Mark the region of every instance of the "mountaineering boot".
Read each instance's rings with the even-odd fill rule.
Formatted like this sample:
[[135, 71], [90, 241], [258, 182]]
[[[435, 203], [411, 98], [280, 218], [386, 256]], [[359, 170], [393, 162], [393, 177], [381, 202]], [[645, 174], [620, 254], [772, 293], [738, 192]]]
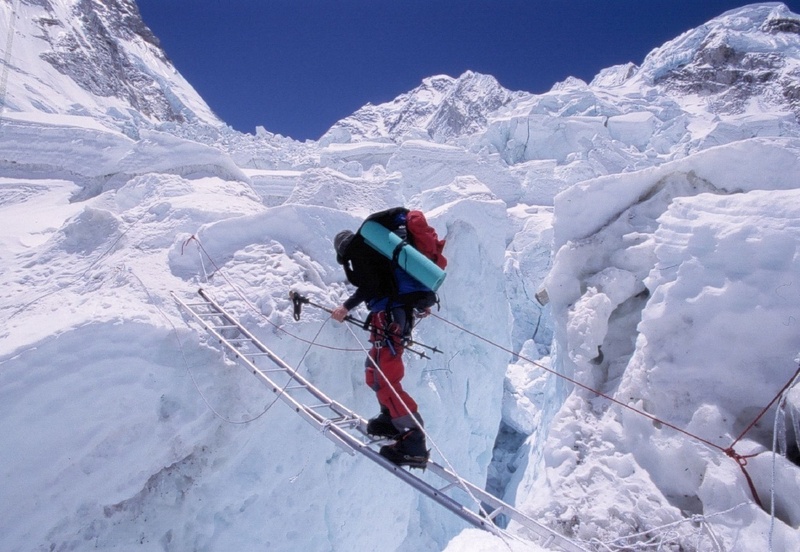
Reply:
[[394, 438], [401, 434], [392, 422], [389, 411], [385, 407], [381, 407], [381, 413], [368, 421], [366, 430], [369, 435], [380, 437]]
[[397, 466], [406, 466], [414, 468], [426, 468], [429, 457], [429, 452], [426, 447], [425, 436], [421, 429], [415, 428], [409, 430], [402, 434], [394, 444], [381, 447], [379, 454]]

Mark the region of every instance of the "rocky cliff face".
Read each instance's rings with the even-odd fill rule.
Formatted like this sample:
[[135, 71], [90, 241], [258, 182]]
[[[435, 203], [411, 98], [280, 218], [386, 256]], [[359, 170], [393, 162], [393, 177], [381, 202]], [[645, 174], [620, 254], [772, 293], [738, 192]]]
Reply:
[[753, 104], [763, 109], [784, 109], [800, 116], [800, 21], [783, 4], [764, 4], [731, 11], [688, 33], [652, 53], [645, 62], [643, 69], [653, 84], [671, 95], [693, 94], [707, 98], [710, 112], [723, 114], [734, 114], [746, 112]]
[[91, 0], [80, 0], [71, 10], [73, 16], [81, 25], [69, 28], [58, 20], [42, 18], [38, 20], [42, 35], [49, 43], [51, 50], [41, 54], [41, 58], [53, 66], [57, 71], [73, 80], [82, 88], [98, 97], [116, 97], [126, 102], [134, 109], [147, 116], [152, 116], [162, 120], [184, 122], [187, 116], [168, 101], [165, 91], [161, 89], [154, 78], [135, 63], [120, 44], [121, 40], [129, 41], [138, 38], [150, 45], [157, 58], [164, 63], [169, 63], [159, 48], [155, 37], [140, 19], [135, 3], [125, 0], [119, 1], [113, 0], [104, 4]]
[[0, 8], [14, 33], [14, 40], [4, 44], [3, 56], [9, 60], [8, 88], [4, 104], [6, 111], [38, 111], [51, 114], [86, 115], [117, 124], [133, 123], [137, 126], [145, 124], [204, 122], [217, 126], [221, 123], [192, 88], [177, 72], [160, 47], [158, 40], [144, 23], [134, 0], [22, 0], [4, 3]]

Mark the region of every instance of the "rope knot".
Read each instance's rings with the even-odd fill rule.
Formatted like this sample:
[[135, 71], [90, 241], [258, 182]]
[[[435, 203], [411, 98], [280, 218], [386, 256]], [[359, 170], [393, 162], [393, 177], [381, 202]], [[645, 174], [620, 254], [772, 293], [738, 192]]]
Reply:
[[757, 505], [763, 509], [763, 505], [760, 499], [755, 485], [751, 477], [746, 468], [748, 463], [748, 459], [756, 456], [756, 454], [742, 455], [736, 452], [732, 446], [724, 450], [725, 454], [736, 461], [740, 467], [746, 479], [752, 495]]
[[735, 451], [733, 447], [724, 450], [725, 454], [730, 457], [734, 460], [743, 468], [748, 465], [748, 459], [755, 457], [758, 454], [754, 454], [742, 455]]

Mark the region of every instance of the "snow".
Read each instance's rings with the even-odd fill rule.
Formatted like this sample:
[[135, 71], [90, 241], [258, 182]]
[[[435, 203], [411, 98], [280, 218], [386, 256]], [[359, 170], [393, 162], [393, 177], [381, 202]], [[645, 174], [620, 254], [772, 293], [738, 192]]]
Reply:
[[[368, 107], [334, 127], [321, 142], [301, 144], [265, 132], [250, 138], [217, 127], [120, 123], [111, 116], [117, 101], [90, 95], [32, 57], [24, 87], [11, 84], [0, 139], [0, 399], [0, 547], [4, 550], [352, 550], [549, 551], [512, 521], [502, 537], [478, 531], [360, 456], [349, 456], [310, 428], [179, 311], [172, 294], [191, 301], [201, 286], [290, 364], [335, 400], [369, 418], [378, 411], [374, 395], [363, 383], [363, 333], [332, 322], [324, 311], [307, 306], [296, 322], [288, 292], [294, 290], [333, 307], [350, 292], [332, 249], [332, 237], [343, 228], [354, 230], [369, 212], [402, 204], [421, 209], [447, 243], [448, 277], [440, 291], [441, 309], [416, 328], [416, 339], [443, 350], [429, 359], [408, 355], [404, 386], [419, 404], [435, 459], [590, 550], [796, 550], [800, 547], [799, 388], [795, 387], [759, 417], [799, 369], [800, 130], [791, 112], [751, 104], [747, 112], [714, 114], [692, 94], [661, 97], [642, 83], [641, 75], [685, 61], [715, 23], [680, 37], [635, 66], [618, 67], [588, 85], [573, 78], [540, 96], [504, 92], [484, 76], [434, 77], [390, 104]], [[506, 104], [480, 106], [474, 119], [432, 128], [443, 103], [479, 102], [481, 92]], [[747, 21], [787, 11], [769, 5], [727, 17], [737, 44], [752, 45]], [[170, 88], [202, 111], [202, 102], [176, 73]], [[420, 108], [398, 135], [389, 134], [387, 120]], [[48, 109], [36, 108], [36, 74], [47, 84]], [[21, 38], [42, 47], [27, 19], [19, 19]], [[778, 47], [791, 54], [795, 43], [783, 36]], [[762, 506], [754, 499], [743, 468], [752, 480]], [[68, 2], [54, 2], [56, 14], [64, 15]], [[169, 75], [157, 54], [149, 62]], [[149, 55], [137, 40], [125, 46]]]
[[0, 262], [10, 263], [14, 255], [44, 243], [50, 236], [56, 232], [64, 221], [84, 208], [79, 204], [69, 204], [68, 199], [81, 188], [70, 181], [35, 179], [25, 179], [3, 178], [0, 182], [0, 196], [2, 200], [5, 221], [0, 231], [1, 255]]

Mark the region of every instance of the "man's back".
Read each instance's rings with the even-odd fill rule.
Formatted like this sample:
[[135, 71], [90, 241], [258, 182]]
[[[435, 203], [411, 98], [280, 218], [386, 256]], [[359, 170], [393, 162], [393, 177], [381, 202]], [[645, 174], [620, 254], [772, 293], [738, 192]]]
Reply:
[[344, 265], [346, 275], [351, 284], [357, 287], [367, 302], [394, 296], [397, 291], [391, 261], [366, 244], [361, 236], [356, 235], [346, 249], [344, 257], [346, 261]]

